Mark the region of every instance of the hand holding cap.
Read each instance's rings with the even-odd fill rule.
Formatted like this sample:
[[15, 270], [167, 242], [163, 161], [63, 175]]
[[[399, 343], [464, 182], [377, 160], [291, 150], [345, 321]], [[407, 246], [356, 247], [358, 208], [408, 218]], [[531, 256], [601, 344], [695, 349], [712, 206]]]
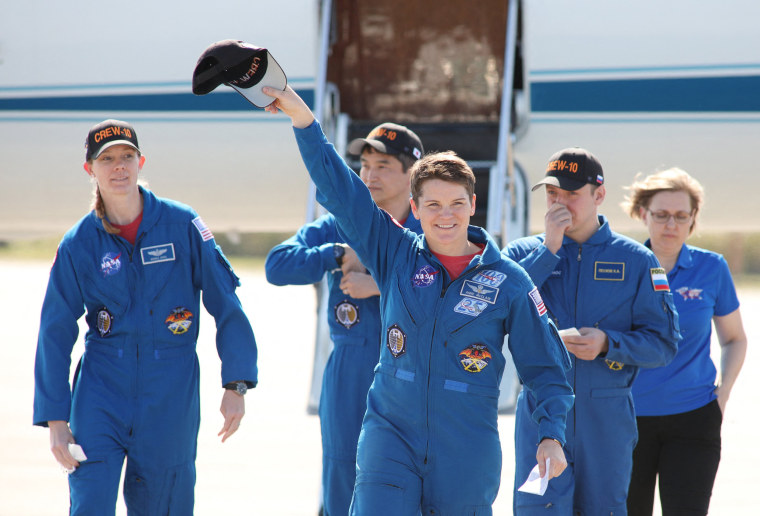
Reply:
[[257, 107], [263, 108], [273, 102], [273, 98], [263, 93], [260, 89], [267, 86], [283, 91], [287, 84], [287, 79], [282, 69], [266, 48], [261, 48], [239, 40], [228, 39], [214, 43], [205, 49], [199, 58], [193, 73], [192, 90], [195, 95], [206, 95], [222, 84], [230, 86]]

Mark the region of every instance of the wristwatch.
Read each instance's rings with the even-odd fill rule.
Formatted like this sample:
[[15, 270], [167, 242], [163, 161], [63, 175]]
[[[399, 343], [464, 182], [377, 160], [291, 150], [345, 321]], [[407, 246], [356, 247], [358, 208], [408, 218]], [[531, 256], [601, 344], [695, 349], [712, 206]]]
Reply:
[[345, 254], [345, 248], [341, 244], [335, 243], [333, 246], [333, 252], [335, 260], [338, 266], [342, 266], [342, 264]]
[[234, 382], [231, 382], [223, 386], [227, 390], [232, 390], [236, 391], [239, 395], [245, 395], [248, 389], [247, 383], [243, 381], [238, 381]]

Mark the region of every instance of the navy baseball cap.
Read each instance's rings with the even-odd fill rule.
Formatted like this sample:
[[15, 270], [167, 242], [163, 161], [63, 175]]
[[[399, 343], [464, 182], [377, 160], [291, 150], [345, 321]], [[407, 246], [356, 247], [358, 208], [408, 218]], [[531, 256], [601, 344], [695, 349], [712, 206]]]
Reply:
[[582, 188], [585, 184], [600, 185], [604, 183], [603, 169], [599, 161], [592, 153], [585, 149], [576, 147], [561, 150], [552, 155], [547, 165], [545, 178], [534, 185], [530, 191], [534, 191], [543, 185], [552, 185], [568, 191], [572, 191]]
[[95, 159], [106, 149], [115, 145], [126, 145], [131, 147], [140, 152], [136, 133], [132, 125], [126, 122], [112, 119], [108, 119], [92, 127], [89, 132], [85, 143], [86, 153], [86, 162]]
[[228, 39], [217, 42], [206, 48], [197, 61], [192, 80], [192, 92], [197, 95], [206, 95], [222, 84], [230, 86], [257, 107], [266, 107], [276, 99], [261, 92], [262, 87], [269, 86], [283, 91], [288, 83], [285, 73], [266, 48], [261, 48], [239, 40]]
[[365, 146], [367, 145], [382, 153], [393, 155], [404, 154], [416, 160], [422, 157], [424, 150], [420, 139], [413, 131], [402, 125], [391, 123], [383, 123], [370, 131], [369, 135], [365, 138], [358, 138], [351, 141], [347, 149], [350, 154], [355, 155], [360, 155]]

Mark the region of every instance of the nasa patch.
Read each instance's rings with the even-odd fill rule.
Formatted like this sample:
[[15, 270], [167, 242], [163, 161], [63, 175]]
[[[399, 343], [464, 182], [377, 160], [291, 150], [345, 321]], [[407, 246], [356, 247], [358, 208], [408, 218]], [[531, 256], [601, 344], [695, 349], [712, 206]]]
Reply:
[[436, 278], [440, 271], [436, 270], [430, 265], [424, 265], [415, 272], [412, 279], [413, 285], [417, 287], [423, 288], [428, 287], [434, 283]]
[[464, 297], [460, 301], [454, 308], [454, 312], [476, 317], [486, 309], [488, 305], [487, 302], [472, 298]]
[[484, 270], [475, 275], [472, 280], [490, 287], [498, 287], [506, 278], [508, 276], [504, 273], [498, 271], [488, 270]]
[[487, 347], [482, 344], [472, 344], [459, 353], [460, 362], [465, 370], [471, 373], [477, 373], [482, 371], [489, 363], [492, 357], [492, 356]]
[[387, 329], [387, 346], [394, 358], [397, 358], [406, 352], [406, 336], [399, 326], [394, 324]]
[[186, 333], [192, 324], [192, 313], [184, 307], [175, 307], [164, 321], [171, 333], [178, 335]]
[[346, 300], [345, 300], [335, 306], [334, 309], [335, 317], [337, 322], [349, 330], [354, 325], [359, 322], [359, 311], [358, 306]]
[[141, 248], [141, 257], [143, 265], [147, 265], [170, 261], [175, 261], [175, 256], [173, 243], [168, 243], [164, 244]]
[[110, 276], [118, 273], [121, 268], [122, 264], [120, 259], [121, 253], [107, 252], [102, 256], [100, 264], [100, 269], [104, 276]]
[[96, 323], [97, 329], [100, 337], [105, 337], [110, 333], [112, 326], [113, 321], [113, 317], [109, 310], [105, 307], [103, 307], [98, 310], [97, 314]]

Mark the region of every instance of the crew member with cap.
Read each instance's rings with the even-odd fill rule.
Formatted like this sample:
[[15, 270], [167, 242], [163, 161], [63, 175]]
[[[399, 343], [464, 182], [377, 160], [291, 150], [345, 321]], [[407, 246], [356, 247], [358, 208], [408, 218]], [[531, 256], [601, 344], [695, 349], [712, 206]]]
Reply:
[[382, 343], [357, 448], [357, 474], [350, 514], [357, 516], [469, 515], [490, 516], [500, 483], [501, 453], [497, 420], [499, 384], [505, 365], [504, 336], [510, 334], [509, 348], [520, 376], [538, 401], [534, 415], [539, 424], [533, 438], [540, 443], [533, 451], [549, 478], [558, 476], [566, 466], [562, 447], [566, 413], [572, 402], [572, 393], [563, 373], [570, 360], [553, 324], [547, 319], [539, 294], [523, 269], [504, 256], [484, 229], [468, 225], [475, 208], [475, 177], [468, 164], [453, 152], [430, 153], [414, 163], [410, 172], [412, 213], [423, 229], [423, 235], [414, 234], [376, 206], [366, 185], [350, 169], [327, 140], [309, 108], [289, 86], [283, 92], [271, 87], [262, 90], [277, 99], [266, 110], [273, 113], [281, 111], [290, 116], [302, 158], [317, 188], [317, 199], [334, 215], [340, 231], [375, 279], [381, 292]]
[[[222, 362], [221, 374], [223, 427], [219, 433], [223, 442], [237, 431], [245, 411], [244, 394], [257, 383], [257, 349], [252, 329], [235, 292], [239, 281], [205, 223], [189, 206], [158, 197], [137, 182], [144, 163], [134, 128], [124, 121], [107, 120], [92, 127], [88, 135], [84, 168], [94, 184], [93, 209], [63, 236], [53, 265], [42, 309], [35, 367], [34, 425], [49, 427], [51, 448], [56, 460], [69, 472], [70, 514], [114, 514], [125, 456], [124, 497], [129, 515], [193, 514], [195, 463], [200, 416], [199, 401], [199, 364], [196, 352], [201, 290], [205, 309], [216, 319], [216, 346]], [[78, 320], [84, 315], [88, 327], [84, 339], [85, 350], [76, 368], [72, 387], [69, 383], [72, 350], [78, 335]]]
[[[326, 272], [329, 290], [328, 324], [333, 345], [323, 376], [319, 410], [323, 450], [322, 475], [323, 514], [327, 516], [348, 514], [356, 476], [356, 451], [363, 416], [366, 410], [366, 398], [380, 354], [381, 331], [379, 298], [380, 292], [375, 282], [339, 233], [334, 215], [327, 214], [305, 225], [293, 236], [270, 251], [265, 264], [267, 280], [276, 285], [319, 283]], [[410, 167], [423, 153], [423, 146], [417, 135], [405, 126], [385, 122], [373, 129], [366, 138], [355, 139], [348, 146], [348, 153], [360, 156], [360, 176], [377, 205], [410, 231], [421, 233], [419, 221], [410, 213]]]
[[599, 160], [584, 148], [568, 148], [555, 153], [549, 160], [545, 178], [533, 187], [534, 191], [544, 185], [546, 193], [545, 233], [511, 242], [503, 251], [524, 267], [538, 288], [551, 318], [559, 329], [574, 366], [566, 374], [576, 396], [574, 406], [568, 416], [565, 450], [569, 468], [559, 477], [552, 480], [543, 496], [520, 492], [516, 489], [528, 476], [535, 463], [535, 437], [537, 425], [531, 417], [536, 401], [532, 393], [524, 389], [518, 398], [515, 435], [516, 462], [514, 512], [520, 515], [546, 514], [549, 507], [555, 514], [626, 515], [626, 499], [632, 465], [632, 453], [637, 437], [631, 387], [640, 367], [658, 367], [669, 363], [676, 353], [680, 336], [672, 298], [665, 273], [651, 251], [639, 243], [611, 231], [608, 220], [597, 212], [605, 197], [604, 174]]

